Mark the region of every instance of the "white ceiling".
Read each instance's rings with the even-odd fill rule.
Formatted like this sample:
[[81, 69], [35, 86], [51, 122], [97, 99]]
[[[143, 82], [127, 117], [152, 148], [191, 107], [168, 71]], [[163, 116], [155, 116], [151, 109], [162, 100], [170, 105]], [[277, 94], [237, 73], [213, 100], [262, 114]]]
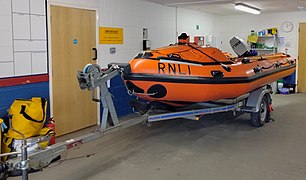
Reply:
[[[260, 8], [262, 13], [288, 12], [296, 11], [306, 11], [306, 0], [143, 0], [164, 5], [169, 6], [185, 8], [214, 14], [223, 15], [230, 15], [247, 14], [243, 12], [234, 9], [234, 4], [238, 2], [248, 4], [255, 7]], [[303, 6], [305, 9], [299, 10], [298, 8], [298, 6]]]

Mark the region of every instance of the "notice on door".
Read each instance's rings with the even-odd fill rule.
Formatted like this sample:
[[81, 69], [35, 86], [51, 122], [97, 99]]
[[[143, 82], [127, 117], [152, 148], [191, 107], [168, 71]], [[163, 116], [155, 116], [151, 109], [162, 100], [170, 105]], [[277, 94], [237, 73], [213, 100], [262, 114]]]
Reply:
[[100, 27], [99, 30], [99, 44], [123, 44], [123, 28], [116, 28], [104, 27]]

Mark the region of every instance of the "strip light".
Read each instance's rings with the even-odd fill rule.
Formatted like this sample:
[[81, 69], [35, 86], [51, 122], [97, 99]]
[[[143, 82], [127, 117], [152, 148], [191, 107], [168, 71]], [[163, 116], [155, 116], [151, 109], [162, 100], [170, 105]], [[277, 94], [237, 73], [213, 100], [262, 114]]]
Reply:
[[243, 11], [254, 14], [260, 14], [260, 9], [256, 8], [246, 4], [240, 3], [236, 3], [235, 5], [235, 9]]

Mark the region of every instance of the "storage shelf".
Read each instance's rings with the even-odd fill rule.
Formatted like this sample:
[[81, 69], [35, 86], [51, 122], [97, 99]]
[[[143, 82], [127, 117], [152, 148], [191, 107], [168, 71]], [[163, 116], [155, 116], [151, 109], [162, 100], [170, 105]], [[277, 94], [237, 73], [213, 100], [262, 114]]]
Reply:
[[273, 38], [277, 36], [275, 36], [258, 36], [258, 38]]
[[[257, 48], [252, 49], [255, 50], [258, 52], [259, 55], [274, 53], [277, 53], [279, 49], [278, 48], [278, 36], [276, 35], [265, 35], [261, 36], [257, 36], [258, 38], [256, 45]], [[253, 45], [252, 43], [251, 45]], [[254, 45], [253, 47], [255, 47]]]
[[274, 49], [264, 49], [260, 48], [256, 48], [253, 50], [264, 51], [274, 51]]

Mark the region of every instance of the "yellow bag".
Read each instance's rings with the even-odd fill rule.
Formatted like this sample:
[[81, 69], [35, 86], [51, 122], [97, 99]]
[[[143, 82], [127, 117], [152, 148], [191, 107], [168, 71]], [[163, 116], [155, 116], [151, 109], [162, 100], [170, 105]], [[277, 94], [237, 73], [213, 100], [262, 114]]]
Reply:
[[[27, 139], [28, 149], [28, 154], [34, 153], [33, 148], [45, 149], [48, 145], [49, 147], [50, 138], [54, 133], [55, 135], [54, 131], [48, 128], [42, 128], [40, 132], [39, 131], [39, 136], [35, 137], [32, 137]], [[2, 141], [1, 153], [8, 153], [17, 151], [20, 152], [20, 144], [17, 148], [16, 145], [16, 141], [20, 141], [17, 143], [21, 144], [21, 140], [16, 139], [11, 137], [7, 137], [7, 134], [4, 134]], [[33, 144], [33, 143], [31, 142], [36, 141], [37, 138], [41, 138], [44, 137], [44, 141], [41, 141]], [[6, 160], [11, 157], [5, 156], [3, 156], [1, 160], [6, 161]], [[29, 145], [30, 143], [31, 145], [31, 146]]]
[[0, 148], [1, 150], [2, 140], [2, 127], [1, 126], [3, 122], [3, 119], [0, 118]]
[[12, 130], [11, 128], [12, 128], [18, 131], [23, 134], [25, 138], [29, 138], [30, 137], [39, 135], [42, 128], [46, 119], [47, 100], [43, 98], [33, 97], [33, 98], [29, 100], [17, 99], [14, 101], [9, 110], [9, 114], [11, 117], [11, 126], [7, 133], [7, 137], [9, 137], [17, 139], [22, 139], [22, 136], [18, 133]]
[[[1, 152], [2, 154], [12, 152], [13, 150], [12, 144], [14, 139], [14, 138], [7, 137], [4, 135], [2, 139], [2, 143]], [[8, 158], [8, 156], [3, 156], [1, 160], [4, 161], [6, 161]]]

